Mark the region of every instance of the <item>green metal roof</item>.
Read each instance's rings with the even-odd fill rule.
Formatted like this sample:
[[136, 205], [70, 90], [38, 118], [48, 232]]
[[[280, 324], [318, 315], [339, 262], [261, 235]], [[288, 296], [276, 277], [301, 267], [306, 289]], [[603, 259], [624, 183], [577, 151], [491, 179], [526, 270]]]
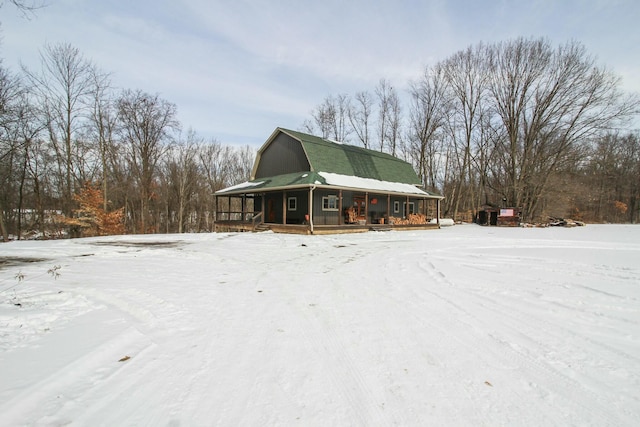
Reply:
[[437, 194], [425, 191], [412, 184], [387, 182], [377, 180], [323, 172], [297, 172], [265, 178], [261, 178], [243, 183], [217, 191], [216, 194], [222, 195], [245, 194], [257, 193], [265, 191], [277, 191], [316, 187], [321, 188], [338, 188], [356, 191], [358, 190], [385, 194], [408, 195], [421, 198], [443, 198]]
[[227, 193], [231, 194], [240, 193], [254, 192], [258, 190], [270, 190], [301, 187], [301, 188], [307, 188], [313, 185], [325, 185], [327, 181], [315, 172], [298, 172], [265, 178], [261, 178], [243, 183], [217, 191], [217, 195]]
[[420, 180], [410, 164], [406, 162], [388, 154], [351, 145], [335, 142], [301, 132], [278, 128], [283, 132], [300, 141], [307, 156], [313, 172], [326, 172], [374, 179], [382, 181], [406, 183], [420, 186]]
[[[428, 198], [443, 198], [442, 196], [416, 188], [422, 184], [413, 168], [409, 163], [388, 154], [351, 145], [336, 142], [300, 132], [281, 128], [277, 128], [268, 140], [259, 151], [254, 171], [260, 159], [261, 152], [267, 148], [281, 131], [300, 142], [307, 158], [311, 170], [255, 179], [244, 183], [217, 191], [216, 194], [233, 194], [252, 193], [258, 191], [302, 188], [316, 185], [320, 187], [359, 188], [369, 191], [379, 191], [385, 193], [410, 194]], [[348, 177], [358, 177], [350, 181]], [[327, 177], [332, 177], [329, 183]]]
[[322, 185], [326, 184], [325, 179], [313, 172], [303, 173], [297, 172], [299, 173], [293, 173], [255, 180], [255, 182], [262, 182], [262, 184], [258, 184], [258, 188], [279, 188], [300, 186], [304, 187], [308, 187], [313, 184]]

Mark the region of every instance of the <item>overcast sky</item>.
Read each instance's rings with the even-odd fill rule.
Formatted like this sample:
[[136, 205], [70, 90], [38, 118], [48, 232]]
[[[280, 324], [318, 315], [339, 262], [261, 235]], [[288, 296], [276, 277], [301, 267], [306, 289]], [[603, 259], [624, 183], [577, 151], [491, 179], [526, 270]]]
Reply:
[[328, 95], [374, 89], [380, 78], [387, 78], [399, 91], [404, 91], [409, 81], [418, 78], [426, 66], [431, 65], [470, 45], [525, 37], [546, 37], [556, 46], [572, 39], [580, 41], [598, 61], [622, 77], [624, 90], [640, 93], [640, 0], [585, 0], [581, 1], [543, 0], [516, 1], [500, 0], [406, 0], [325, 0], [321, 1], [289, 0], [272, 1], [214, 0], [45, 0], [48, 5], [26, 20], [12, 5], [0, 0], [0, 56], [5, 67], [17, 72], [21, 63], [30, 68], [40, 69], [40, 52], [45, 44], [69, 43], [104, 71], [112, 73], [112, 84], [118, 88], [143, 90], [175, 103], [184, 129], [192, 128], [204, 137], [215, 137], [222, 143], [260, 146], [277, 126], [298, 129], [311, 110]]

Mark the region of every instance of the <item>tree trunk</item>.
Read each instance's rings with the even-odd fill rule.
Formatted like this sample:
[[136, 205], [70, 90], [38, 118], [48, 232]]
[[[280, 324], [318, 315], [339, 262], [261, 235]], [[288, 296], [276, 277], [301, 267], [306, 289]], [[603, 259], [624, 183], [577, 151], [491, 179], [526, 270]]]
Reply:
[[8, 242], [8, 233], [5, 225], [4, 216], [4, 210], [2, 202], [2, 200], [0, 200], [0, 232], [2, 233], [3, 241], [4, 242]]

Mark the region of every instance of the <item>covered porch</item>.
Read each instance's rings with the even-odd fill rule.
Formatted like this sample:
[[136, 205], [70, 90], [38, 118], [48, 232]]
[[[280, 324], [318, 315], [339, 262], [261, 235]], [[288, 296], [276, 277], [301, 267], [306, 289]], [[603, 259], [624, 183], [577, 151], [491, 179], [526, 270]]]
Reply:
[[216, 198], [216, 216], [215, 229], [220, 232], [231, 231], [263, 231], [270, 230], [276, 232], [304, 234], [330, 234], [364, 232], [372, 230], [411, 229], [436, 229], [440, 227], [440, 205], [441, 197], [424, 192], [407, 193], [389, 192], [352, 188], [329, 188], [314, 185], [300, 188], [272, 189], [268, 191], [242, 191], [231, 194], [218, 194]]

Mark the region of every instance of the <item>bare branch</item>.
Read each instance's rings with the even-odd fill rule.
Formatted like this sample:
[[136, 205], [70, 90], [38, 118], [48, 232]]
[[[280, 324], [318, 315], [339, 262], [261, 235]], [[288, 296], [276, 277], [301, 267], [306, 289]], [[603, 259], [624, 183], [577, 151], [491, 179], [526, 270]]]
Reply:
[[[48, 6], [49, 4], [43, 0], [38, 1], [32, 0], [9, 0], [9, 3], [12, 4], [20, 11], [24, 18], [29, 19], [33, 16], [35, 16], [35, 12], [38, 10]], [[3, 5], [3, 3], [0, 3], [0, 9]]]

